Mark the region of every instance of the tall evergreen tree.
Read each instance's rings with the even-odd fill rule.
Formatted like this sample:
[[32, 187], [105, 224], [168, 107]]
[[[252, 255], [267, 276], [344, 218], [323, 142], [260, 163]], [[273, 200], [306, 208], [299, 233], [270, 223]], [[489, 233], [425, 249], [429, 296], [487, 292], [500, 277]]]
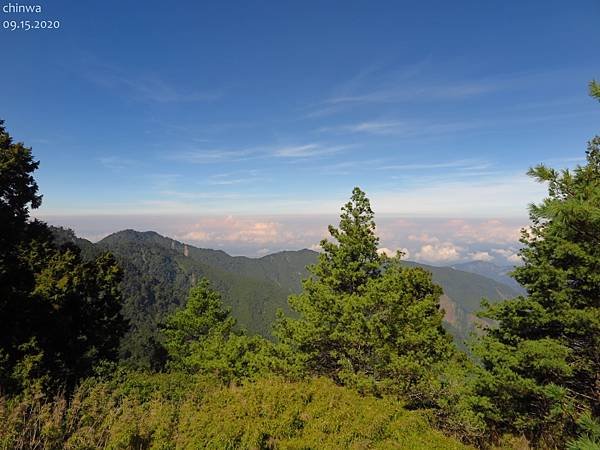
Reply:
[[[523, 231], [521, 241], [524, 245], [521, 255], [525, 264], [514, 271], [515, 279], [527, 289], [527, 295], [487, 307], [482, 315], [498, 322], [480, 340], [475, 349], [481, 360], [483, 370], [478, 385], [482, 408], [490, 424], [500, 431], [522, 432], [535, 442], [545, 438], [547, 445], [561, 445], [582, 411], [588, 411], [595, 417], [600, 416], [600, 136], [588, 143], [587, 163], [572, 170], [557, 170], [541, 165], [530, 170], [528, 174], [538, 181], [548, 184], [548, 196], [542, 203], [530, 206], [531, 228]], [[600, 93], [594, 91], [593, 83], [590, 92], [600, 98]]]
[[[4, 126], [4, 121], [0, 120], [0, 318], [7, 318], [11, 316], [11, 304], [15, 298], [21, 296], [32, 288], [34, 282], [29, 270], [26, 270], [27, 262], [22, 256], [22, 247], [27, 238], [29, 214], [29, 208], [35, 209], [41, 205], [41, 197], [38, 193], [38, 187], [32, 175], [40, 163], [33, 159], [30, 148], [26, 148], [22, 143], [14, 143]], [[7, 347], [11, 332], [5, 332], [0, 339], [0, 348]], [[4, 327], [9, 327], [7, 319]]]
[[120, 315], [121, 299], [118, 287], [121, 273], [113, 258], [107, 254], [90, 263], [84, 263], [75, 247], [58, 248], [54, 243], [52, 234], [44, 222], [29, 219], [30, 210], [41, 206], [41, 198], [33, 174], [40, 164], [33, 159], [31, 149], [13, 141], [0, 120], [0, 391], [19, 390], [36, 378], [50, 385], [72, 385], [81, 377], [90, 374], [96, 364], [103, 360], [115, 360], [118, 341], [126, 329], [126, 323]]
[[327, 375], [341, 382], [373, 388], [406, 389], [419, 381], [433, 365], [453, 353], [452, 341], [441, 326], [443, 314], [438, 305], [441, 289], [432, 282], [430, 274], [421, 269], [401, 267], [399, 255], [391, 259], [377, 253], [378, 238], [375, 233], [374, 215], [369, 201], [359, 188], [354, 188], [350, 201], [342, 208], [339, 228], [328, 227], [333, 240], [321, 240], [322, 252], [316, 265], [309, 268], [311, 275], [303, 284], [303, 293], [290, 297], [290, 305], [299, 315], [298, 319], [280, 316], [275, 330], [282, 346], [287, 347], [311, 373]]

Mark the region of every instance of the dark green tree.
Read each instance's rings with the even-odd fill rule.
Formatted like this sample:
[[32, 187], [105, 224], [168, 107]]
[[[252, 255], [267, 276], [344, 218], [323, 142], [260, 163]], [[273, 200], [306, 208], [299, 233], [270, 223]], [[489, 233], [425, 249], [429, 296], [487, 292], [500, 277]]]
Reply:
[[33, 158], [30, 148], [25, 147], [22, 143], [15, 143], [4, 127], [4, 121], [0, 121], [0, 384], [5, 390], [10, 388], [14, 370], [22, 374], [35, 366], [41, 355], [37, 341], [26, 324], [43, 315], [38, 305], [31, 301], [30, 294], [35, 287], [34, 266], [39, 266], [52, 250], [51, 246], [47, 242], [49, 235], [44, 225], [38, 221], [29, 222], [29, 210], [41, 206], [41, 197], [38, 193], [38, 187], [32, 175], [39, 165]]
[[33, 174], [39, 163], [34, 160], [30, 149], [19, 143], [14, 143], [0, 120], [0, 391], [16, 391], [37, 380], [48, 386], [72, 386], [81, 377], [91, 374], [94, 366], [101, 361], [115, 359], [118, 341], [126, 329], [126, 324], [120, 314], [121, 300], [118, 288], [121, 273], [112, 256], [105, 255], [89, 263], [83, 263], [78, 249], [72, 246], [59, 247], [54, 242], [52, 233], [44, 222], [29, 219], [30, 210], [41, 206], [41, 199]]
[[127, 323], [121, 316], [121, 296], [119, 286], [122, 276], [122, 272], [111, 254], [104, 254], [89, 262], [82, 262], [78, 249], [74, 246], [64, 248], [54, 253], [47, 263], [36, 275], [36, 286], [32, 294], [32, 301], [45, 306], [47, 311], [42, 318], [44, 323], [38, 323], [32, 331], [46, 353], [43, 361], [45, 366], [56, 379], [72, 387], [79, 378], [91, 374], [95, 366], [102, 361], [115, 361], [120, 340], [127, 329]]
[[[42, 196], [38, 194], [38, 187], [32, 174], [39, 167], [39, 162], [33, 159], [31, 149], [26, 147], [21, 143], [15, 143], [4, 127], [4, 121], [0, 120], [0, 234], [0, 242], [14, 241], [16, 236], [21, 234], [29, 218], [29, 208], [35, 209], [41, 205]], [[5, 244], [1, 248], [6, 249]]]
[[211, 373], [226, 382], [236, 379], [252, 377], [260, 372], [262, 367], [266, 367], [268, 343], [259, 336], [248, 337], [243, 333], [233, 331], [236, 321], [231, 316], [230, 309], [223, 306], [220, 294], [211, 288], [208, 280], [202, 278], [195, 287], [191, 287], [185, 307], [169, 316], [163, 328], [165, 347], [169, 357], [168, 366], [172, 369], [193, 373]]
[[480, 406], [490, 424], [499, 431], [525, 433], [532, 441], [561, 446], [572, 431], [578, 416], [587, 411], [597, 418], [600, 413], [600, 137], [595, 137], [588, 145], [586, 164], [573, 170], [557, 170], [541, 165], [531, 169], [528, 175], [548, 185], [548, 197], [541, 203], [530, 206], [531, 227], [522, 232], [522, 257], [525, 264], [514, 271], [515, 279], [527, 289], [527, 295], [487, 307], [481, 315], [497, 322], [477, 344], [475, 350], [481, 361], [482, 371], [477, 388], [482, 400]]
[[439, 308], [438, 301], [442, 290], [432, 282], [430, 274], [421, 269], [401, 267], [400, 254], [392, 259], [377, 253], [378, 239], [375, 233], [374, 215], [369, 201], [359, 188], [354, 188], [350, 201], [342, 209], [339, 228], [329, 226], [329, 232], [335, 241], [321, 240], [322, 252], [316, 265], [309, 268], [311, 275], [303, 284], [303, 293], [290, 297], [290, 305], [299, 315], [298, 320], [280, 315], [275, 331], [281, 347], [287, 348], [298, 364], [304, 365], [310, 373], [326, 375], [340, 382], [370, 389], [387, 389], [406, 390], [420, 381], [435, 364], [453, 354], [452, 340], [442, 327], [443, 312]]
[[163, 331], [165, 336], [165, 346], [171, 360], [171, 366], [180, 369], [196, 365], [190, 359], [199, 353], [198, 348], [203, 346], [206, 341], [214, 337], [227, 338], [236, 322], [230, 315], [230, 310], [224, 307], [219, 293], [211, 289], [208, 280], [202, 279], [197, 285], [191, 288], [185, 307], [172, 314], [167, 320]]

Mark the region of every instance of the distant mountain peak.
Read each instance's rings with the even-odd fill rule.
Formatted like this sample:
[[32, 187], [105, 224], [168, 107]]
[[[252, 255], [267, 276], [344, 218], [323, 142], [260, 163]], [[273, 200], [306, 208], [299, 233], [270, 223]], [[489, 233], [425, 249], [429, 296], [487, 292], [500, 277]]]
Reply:
[[154, 231], [140, 231], [132, 229], [125, 229], [109, 234], [99, 242], [112, 240], [117, 239], [138, 239], [136, 240], [145, 239], [157, 239], [155, 238], [170, 239]]

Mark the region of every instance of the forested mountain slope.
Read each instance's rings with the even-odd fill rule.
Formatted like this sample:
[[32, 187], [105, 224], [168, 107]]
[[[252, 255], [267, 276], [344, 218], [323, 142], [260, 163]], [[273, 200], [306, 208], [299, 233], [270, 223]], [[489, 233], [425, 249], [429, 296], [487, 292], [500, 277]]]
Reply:
[[[88, 257], [103, 251], [111, 251], [124, 269], [123, 293], [125, 298], [124, 314], [132, 323], [132, 330], [122, 344], [122, 356], [138, 365], [149, 366], [150, 361], [159, 357], [156, 353], [157, 328], [166, 315], [182, 305], [190, 286], [201, 277], [206, 277], [221, 294], [226, 305], [230, 306], [240, 328], [269, 337], [277, 309], [281, 309], [290, 314], [286, 297], [301, 290], [301, 280], [308, 276], [306, 266], [316, 262], [319, 254], [311, 250], [285, 251], [258, 258], [234, 257], [222, 251], [194, 247], [160, 235], [151, 231], [144, 232], [125, 230], [110, 235], [95, 244], [77, 237], [69, 230], [55, 229], [59, 240], [72, 242], [81, 248], [84, 255]], [[475, 314], [483, 297], [492, 302], [516, 296], [517, 292], [509, 286], [479, 275], [449, 268], [429, 266], [407, 261], [406, 265], [422, 267], [432, 273], [434, 281], [443, 287], [444, 294], [440, 303], [445, 310], [447, 326], [459, 343], [467, 337], [476, 319]]]

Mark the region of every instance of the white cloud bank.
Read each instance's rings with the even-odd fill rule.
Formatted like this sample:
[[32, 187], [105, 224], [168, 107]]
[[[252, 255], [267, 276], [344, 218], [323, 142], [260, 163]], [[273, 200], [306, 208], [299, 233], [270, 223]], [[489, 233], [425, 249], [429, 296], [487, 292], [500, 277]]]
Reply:
[[453, 262], [461, 259], [461, 254], [462, 248], [455, 245], [449, 242], [438, 244], [427, 244], [422, 246], [415, 256], [417, 260], [422, 261], [436, 263], [440, 263]]
[[490, 262], [495, 258], [488, 253], [490, 252], [484, 251], [479, 251], [477, 252], [472, 252], [468, 254], [469, 259], [476, 261]]
[[[130, 228], [142, 231], [150, 230], [199, 247], [221, 249], [235, 255], [260, 256], [268, 252], [308, 248], [319, 252], [321, 239], [329, 237], [327, 224], [337, 224], [339, 219], [335, 216], [313, 215], [244, 216], [226, 215], [195, 216], [191, 215], [115, 215], [39, 216], [51, 224], [73, 228], [78, 235], [95, 241], [115, 231]], [[397, 250], [404, 252], [406, 259], [441, 265], [474, 260], [495, 262], [501, 264], [519, 264], [519, 231], [527, 221], [516, 219], [460, 219], [414, 218], [384, 216], [376, 219], [378, 235], [380, 239], [379, 252], [393, 256]]]

